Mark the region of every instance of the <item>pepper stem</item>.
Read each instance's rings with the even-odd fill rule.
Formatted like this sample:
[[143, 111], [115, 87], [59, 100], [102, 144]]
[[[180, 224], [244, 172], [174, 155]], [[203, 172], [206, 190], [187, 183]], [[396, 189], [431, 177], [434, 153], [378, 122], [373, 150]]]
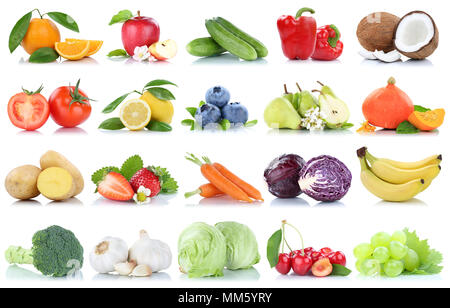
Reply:
[[391, 85], [395, 85], [396, 83], [396, 81], [394, 77], [390, 77], [388, 81], [388, 84]]
[[296, 19], [297, 18], [301, 17], [303, 13], [308, 12], [312, 14], [316, 13], [315, 12], [313, 9], [305, 7], [305, 8], [300, 9], [297, 13], [296, 15]]

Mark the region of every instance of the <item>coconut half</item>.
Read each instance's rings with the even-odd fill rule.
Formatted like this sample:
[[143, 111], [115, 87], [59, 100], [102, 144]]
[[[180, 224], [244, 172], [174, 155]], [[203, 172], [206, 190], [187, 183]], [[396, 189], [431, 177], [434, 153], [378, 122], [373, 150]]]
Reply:
[[394, 35], [394, 44], [397, 50], [402, 54], [412, 59], [416, 59], [421, 60], [426, 58], [432, 54], [437, 49], [439, 41], [439, 34], [438, 29], [432, 17], [428, 14], [422, 11], [413, 11], [404, 16], [398, 23]]

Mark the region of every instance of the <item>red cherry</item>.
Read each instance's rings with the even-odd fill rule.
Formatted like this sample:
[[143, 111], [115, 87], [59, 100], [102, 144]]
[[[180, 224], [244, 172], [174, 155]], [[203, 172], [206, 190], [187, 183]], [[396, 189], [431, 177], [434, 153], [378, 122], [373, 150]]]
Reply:
[[342, 266], [346, 266], [346, 258], [343, 252], [337, 251], [338, 252], [331, 253], [328, 257], [332, 265], [333, 264], [338, 264]]
[[319, 250], [323, 255], [326, 255], [331, 253], [334, 251], [330, 248], [326, 247]]
[[324, 258], [326, 258], [326, 256], [320, 252], [318, 251], [313, 251], [315, 252], [311, 253], [310, 258], [312, 259], [313, 263], [315, 263], [320, 260]]
[[291, 258], [289, 254], [285, 253], [281, 253], [280, 255], [279, 253], [279, 260], [277, 266], [276, 264], [276, 269], [279, 273], [283, 275], [287, 275], [291, 270]]
[[309, 256], [314, 252], [315, 252], [314, 248], [310, 247], [304, 249], [304, 253]]
[[294, 272], [298, 275], [302, 276], [307, 275], [310, 271], [313, 264], [313, 262], [310, 257], [300, 254], [295, 254], [292, 258], [291, 263], [292, 261], [292, 268]]

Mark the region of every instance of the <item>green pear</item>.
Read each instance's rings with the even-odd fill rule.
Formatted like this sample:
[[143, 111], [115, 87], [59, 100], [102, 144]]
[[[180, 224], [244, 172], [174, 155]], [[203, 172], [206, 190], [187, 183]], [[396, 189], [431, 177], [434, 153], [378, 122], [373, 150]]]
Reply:
[[330, 95], [331, 96], [337, 98], [337, 97], [331, 88], [331, 87], [328, 86], [323, 84], [322, 82], [318, 81], [317, 82], [321, 87], [321, 88], [320, 92], [324, 94]]
[[316, 98], [308, 91], [301, 91], [299, 94], [299, 102], [297, 108], [298, 113], [303, 117], [305, 117], [307, 112], [312, 109], [318, 107], [318, 103]]
[[284, 97], [279, 97], [270, 102], [266, 108], [264, 114], [264, 118], [266, 123], [270, 128], [281, 129], [285, 128], [290, 129], [297, 130], [301, 128], [301, 117], [294, 108], [292, 104], [289, 100]]
[[350, 116], [350, 112], [345, 102], [338, 98], [329, 94], [321, 94], [319, 97], [319, 104], [320, 110], [323, 116], [328, 128], [333, 129], [342, 128], [344, 124], [346, 124]]

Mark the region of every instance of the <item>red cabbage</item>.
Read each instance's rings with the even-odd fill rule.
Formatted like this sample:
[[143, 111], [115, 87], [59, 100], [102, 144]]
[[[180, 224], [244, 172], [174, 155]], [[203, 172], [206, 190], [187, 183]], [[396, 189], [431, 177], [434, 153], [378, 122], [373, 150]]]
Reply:
[[300, 177], [300, 172], [306, 162], [302, 157], [294, 154], [289, 154], [287, 155], [283, 155], [273, 160], [265, 171], [264, 176], [269, 188], [269, 192], [279, 198], [294, 198], [298, 196], [302, 193], [298, 182]]
[[333, 157], [324, 155], [311, 159], [301, 171], [300, 174], [299, 185], [302, 191], [309, 196], [317, 201], [328, 202], [332, 202], [340, 200], [346, 195], [351, 185], [352, 175], [349, 169], [339, 160]]

